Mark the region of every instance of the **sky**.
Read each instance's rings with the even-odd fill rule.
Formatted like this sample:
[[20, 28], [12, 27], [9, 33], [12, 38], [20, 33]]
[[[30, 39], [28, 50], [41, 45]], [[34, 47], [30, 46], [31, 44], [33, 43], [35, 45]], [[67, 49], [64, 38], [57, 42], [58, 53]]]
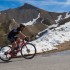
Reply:
[[70, 10], [70, 0], [0, 0], [0, 11], [5, 10], [11, 8], [16, 8], [20, 6], [24, 5], [24, 3], [28, 3], [42, 9], [53, 12], [69, 12]]

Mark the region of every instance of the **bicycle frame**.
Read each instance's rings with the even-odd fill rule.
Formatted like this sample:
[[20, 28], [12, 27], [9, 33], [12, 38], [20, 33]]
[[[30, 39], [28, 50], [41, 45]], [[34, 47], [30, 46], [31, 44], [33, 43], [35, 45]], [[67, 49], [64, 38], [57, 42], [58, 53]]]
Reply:
[[[19, 43], [21, 43], [18, 49], [16, 51], [17, 54], [20, 50], [21, 51], [19, 48], [23, 48], [21, 47], [25, 45], [26, 47], [27, 48], [25, 40], [24, 40]], [[13, 58], [13, 56], [15, 54], [10, 53]]]
[[25, 45], [26, 45], [26, 42], [25, 41], [21, 41], [21, 45], [18, 47], [20, 48]]

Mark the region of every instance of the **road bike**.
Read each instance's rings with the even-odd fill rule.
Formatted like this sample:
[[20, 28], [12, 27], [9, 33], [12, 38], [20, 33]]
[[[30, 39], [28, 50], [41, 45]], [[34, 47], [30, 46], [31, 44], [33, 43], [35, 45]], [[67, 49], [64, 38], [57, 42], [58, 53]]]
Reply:
[[23, 39], [20, 43], [20, 46], [17, 48], [19, 49], [17, 49], [12, 52], [11, 53], [12, 49], [10, 45], [9, 46], [5, 46], [1, 48], [0, 53], [0, 59], [3, 61], [8, 61], [12, 59], [10, 58], [17, 57], [17, 53], [20, 52], [22, 57], [24, 57], [26, 59], [32, 59], [36, 54], [36, 49], [35, 45], [29, 42], [27, 42], [24, 40]]

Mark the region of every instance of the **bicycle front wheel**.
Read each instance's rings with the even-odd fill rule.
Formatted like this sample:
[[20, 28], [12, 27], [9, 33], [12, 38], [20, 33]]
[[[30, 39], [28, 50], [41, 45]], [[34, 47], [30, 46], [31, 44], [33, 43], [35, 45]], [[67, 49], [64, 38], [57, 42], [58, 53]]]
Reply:
[[30, 59], [34, 57], [36, 53], [36, 49], [34, 45], [31, 43], [26, 43], [26, 45], [24, 45], [21, 49], [21, 55], [26, 59]]

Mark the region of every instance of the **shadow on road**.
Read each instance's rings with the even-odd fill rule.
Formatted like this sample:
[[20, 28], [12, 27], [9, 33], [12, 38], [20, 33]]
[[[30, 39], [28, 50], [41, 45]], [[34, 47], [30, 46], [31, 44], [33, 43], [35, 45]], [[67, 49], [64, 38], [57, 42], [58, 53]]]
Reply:
[[3, 64], [6, 63], [15, 62], [19, 62], [25, 60], [27, 60], [21, 57], [19, 58], [13, 58], [9, 61], [5, 61], [7, 62], [0, 60], [0, 64], [3, 63]]

